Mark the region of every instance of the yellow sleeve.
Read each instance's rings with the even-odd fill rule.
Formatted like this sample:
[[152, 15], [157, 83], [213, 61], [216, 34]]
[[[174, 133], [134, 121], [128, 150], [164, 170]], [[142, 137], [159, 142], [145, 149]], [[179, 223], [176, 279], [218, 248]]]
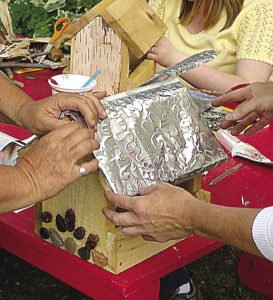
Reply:
[[249, 9], [246, 12], [240, 24], [239, 31], [237, 53], [237, 59], [251, 59], [261, 61], [273, 65], [273, 1], [259, 1], [260, 3], [254, 5]]

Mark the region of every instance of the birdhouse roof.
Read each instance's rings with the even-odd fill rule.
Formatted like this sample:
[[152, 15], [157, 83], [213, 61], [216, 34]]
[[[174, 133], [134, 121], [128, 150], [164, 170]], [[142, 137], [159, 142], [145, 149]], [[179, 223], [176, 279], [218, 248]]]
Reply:
[[[161, 20], [145, 0], [132, 0], [128, 1], [120, 0], [103, 0], [76, 21], [54, 44], [57, 49], [66, 41], [72, 38], [86, 26], [92, 22], [97, 17], [102, 17], [109, 27], [111, 27], [137, 58], [139, 58], [146, 54], [151, 47], [163, 36], [167, 29], [166, 25]], [[150, 31], [146, 31], [148, 27]]]
[[203, 100], [205, 96], [199, 92], [188, 89], [183, 84], [179, 77], [174, 79], [144, 86], [105, 98], [101, 101], [109, 117], [98, 128], [96, 137], [100, 143], [100, 149], [93, 152], [99, 162], [99, 168], [103, 173], [109, 185], [114, 192], [130, 195], [136, 195], [140, 188], [144, 188], [163, 181], [178, 184], [204, 172], [227, 158], [225, 154], [205, 122], [200, 116], [200, 111], [195, 100]]

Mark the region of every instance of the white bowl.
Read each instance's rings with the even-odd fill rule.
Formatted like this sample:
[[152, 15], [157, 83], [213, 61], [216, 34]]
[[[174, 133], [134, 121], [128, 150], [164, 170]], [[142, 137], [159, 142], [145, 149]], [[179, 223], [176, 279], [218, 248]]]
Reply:
[[96, 80], [92, 80], [89, 84], [89, 85], [83, 88], [84, 87], [82, 87], [89, 78], [89, 77], [84, 75], [70, 74], [60, 74], [62, 75], [58, 75], [54, 76], [48, 80], [48, 82], [52, 89], [52, 94], [54, 94], [58, 92], [73, 93], [81, 93], [90, 91], [95, 87], [97, 83]]

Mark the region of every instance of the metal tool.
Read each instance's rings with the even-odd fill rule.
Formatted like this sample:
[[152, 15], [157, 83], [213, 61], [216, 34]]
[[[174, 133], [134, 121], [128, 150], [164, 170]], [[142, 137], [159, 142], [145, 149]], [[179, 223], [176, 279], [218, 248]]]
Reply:
[[180, 62], [173, 66], [166, 68], [163, 70], [155, 74], [143, 84], [141, 85], [144, 86], [163, 81], [167, 79], [171, 76], [176, 77], [174, 76], [179, 76], [179, 74], [184, 73], [200, 66], [207, 62], [211, 61], [215, 58], [217, 54], [215, 50], [209, 50], [199, 53], [195, 54]]
[[230, 169], [226, 171], [212, 180], [209, 184], [209, 185], [213, 185], [220, 181], [229, 175], [234, 173], [236, 170], [240, 169], [243, 165], [244, 164], [240, 163], [236, 165]]
[[[54, 33], [51, 38], [49, 42], [44, 51], [45, 52], [50, 52], [51, 48], [52, 49], [54, 41], [58, 39], [61, 34], [71, 26], [71, 22], [69, 18], [65, 17], [62, 17], [55, 22], [54, 27]], [[39, 61], [40, 65], [44, 59], [45, 59], [46, 55], [44, 55], [40, 57]], [[61, 26], [61, 27], [59, 30], [58, 27]]]

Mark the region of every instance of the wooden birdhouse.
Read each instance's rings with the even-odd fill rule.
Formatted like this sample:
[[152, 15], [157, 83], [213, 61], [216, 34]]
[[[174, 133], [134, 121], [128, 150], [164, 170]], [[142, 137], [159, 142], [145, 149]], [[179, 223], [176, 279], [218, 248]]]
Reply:
[[[110, 206], [104, 195], [107, 186], [103, 182], [100, 173], [95, 173], [81, 178], [56, 196], [48, 200], [36, 205], [35, 214], [35, 233], [39, 236], [50, 242], [55, 246], [60, 248], [69, 253], [79, 256], [83, 259], [113, 273], [119, 273], [133, 266], [154, 255], [175, 244], [178, 241], [172, 241], [163, 243], [159, 243], [144, 241], [141, 236], [133, 237], [124, 236], [121, 231], [121, 227], [116, 227], [110, 222], [105, 217], [102, 213], [102, 208]], [[192, 192], [193, 195], [204, 201], [209, 201], [210, 197], [210, 193], [201, 189], [201, 176], [196, 176], [195, 178], [183, 184], [183, 187]]]
[[[174, 154], [169, 160], [158, 158], [172, 147], [159, 147], [155, 145], [157, 152], [151, 151], [153, 159], [150, 167], [144, 164], [145, 173], [141, 173], [139, 165], [132, 165], [138, 159], [128, 155], [116, 145], [112, 146], [116, 141], [115, 137], [120, 137], [124, 129], [116, 120], [124, 117], [124, 122], [129, 118], [138, 130], [137, 120], [145, 120], [147, 130], [142, 132], [142, 138], [136, 143], [144, 147], [139, 152], [140, 146], [135, 146], [134, 151], [129, 147], [128, 153], [139, 153], [135, 157], [141, 156], [146, 157], [144, 148], [153, 149], [151, 139], [147, 132], [152, 135], [158, 131], [158, 140], [163, 139], [164, 131], [168, 137], [171, 131], [175, 133], [175, 139], [168, 138], [179, 148], [182, 165], [185, 165], [183, 150], [190, 149], [189, 153], [193, 158], [192, 163], [187, 163], [185, 168], [191, 177], [193, 171], [189, 170], [190, 166], [199, 170], [199, 175], [204, 165], [212, 167], [225, 158], [225, 153], [214, 155], [218, 152], [216, 142], [210, 131], [200, 119], [198, 109], [193, 99], [189, 98], [185, 88], [174, 81], [169, 91], [163, 81], [164, 88], [158, 90], [160, 100], [157, 96], [156, 92], [157, 84], [153, 89], [149, 86], [136, 89], [129, 94], [127, 99], [127, 93], [117, 94], [102, 100], [108, 112], [108, 119], [102, 122], [98, 127], [97, 137], [101, 144], [100, 150], [96, 151], [96, 156], [99, 160], [101, 169], [110, 187], [114, 181], [121, 182], [127, 187], [139, 186], [133, 182], [140, 182], [141, 174], [146, 174], [152, 169], [155, 175], [161, 173], [162, 167], [157, 161], [166, 162], [166, 170], [170, 170], [175, 163], [179, 172], [184, 169], [177, 163], [178, 153], [174, 148]], [[77, 255], [85, 260], [114, 273], [119, 273], [137, 264], [172, 245], [178, 241], [173, 241], [165, 243], [156, 243], [143, 240], [141, 236], [133, 237], [123, 236], [120, 226], [116, 227], [102, 215], [102, 208], [109, 206], [104, 194], [108, 188], [101, 173], [97, 172], [81, 178], [53, 198], [36, 205], [36, 234], [72, 254]], [[161, 105], [152, 106], [162, 118], [153, 117], [148, 121], [147, 117], [149, 109], [143, 106], [142, 110], [146, 109], [146, 113], [141, 114], [134, 114], [135, 110], [131, 109], [132, 114], [123, 113], [122, 107], [128, 108], [132, 103], [139, 107], [141, 102], [138, 96], [150, 101], [154, 97], [154, 101], [160, 101]], [[201, 176], [197, 176], [192, 179], [182, 183], [182, 186], [198, 198], [208, 202], [211, 194], [201, 189]], [[192, 123], [182, 122], [180, 116], [183, 111], [184, 120], [188, 120], [186, 110], [193, 114], [190, 119]], [[178, 107], [168, 114], [173, 104], [178, 105], [177, 99], [185, 94]], [[198, 140], [197, 152], [191, 147], [185, 145], [192, 145]], [[127, 149], [127, 143], [124, 138], [120, 138], [125, 149]], [[193, 128], [191, 135], [188, 134], [189, 127]], [[185, 143], [181, 137], [185, 132]], [[158, 130], [162, 125], [166, 130]], [[116, 108], [111, 114], [111, 107]], [[166, 111], [163, 104], [165, 98]], [[165, 97], [162, 91], [167, 91]], [[197, 162], [200, 167], [194, 166]], [[174, 96], [169, 96], [171, 91]], [[116, 118], [116, 112], [120, 114]], [[160, 114], [159, 110], [165, 112]], [[110, 170], [107, 173], [106, 167]], [[132, 130], [132, 126], [127, 130]], [[174, 128], [179, 130], [170, 130]]]
[[97, 90], [106, 90], [109, 96], [110, 95], [137, 87], [148, 79], [155, 71], [155, 62], [144, 58], [148, 51], [164, 34], [167, 29], [165, 25], [155, 13], [145, 0], [132, 0], [128, 1], [120, 0], [103, 0], [74, 23], [55, 44], [58, 48], [61, 43], [68, 39], [72, 40], [71, 54], [70, 73], [77, 74], [90, 75], [94, 74], [96, 70], [100, 70], [102, 74], [98, 79]]
[[[155, 72], [155, 66], [153, 61], [145, 59], [146, 53], [165, 33], [166, 27], [144, 0], [104, 0], [88, 12], [69, 28], [55, 44], [56, 48], [64, 41], [72, 38], [71, 59], [70, 72], [76, 74], [92, 75], [97, 69], [103, 73], [98, 79], [97, 90], [106, 90], [110, 95], [137, 87], [148, 79]], [[35, 233], [60, 248], [87, 261], [114, 273], [119, 273], [137, 264], [172, 245], [177, 241], [158, 243], [144, 241], [141, 236], [133, 237], [123, 236], [120, 228], [113, 225], [102, 213], [102, 208], [109, 206], [104, 194], [108, 188], [101, 174], [98, 172], [81, 178], [56, 196], [48, 200], [36, 205], [36, 218]], [[182, 184], [184, 187], [199, 198], [208, 201], [210, 194], [201, 189], [201, 175]]]

